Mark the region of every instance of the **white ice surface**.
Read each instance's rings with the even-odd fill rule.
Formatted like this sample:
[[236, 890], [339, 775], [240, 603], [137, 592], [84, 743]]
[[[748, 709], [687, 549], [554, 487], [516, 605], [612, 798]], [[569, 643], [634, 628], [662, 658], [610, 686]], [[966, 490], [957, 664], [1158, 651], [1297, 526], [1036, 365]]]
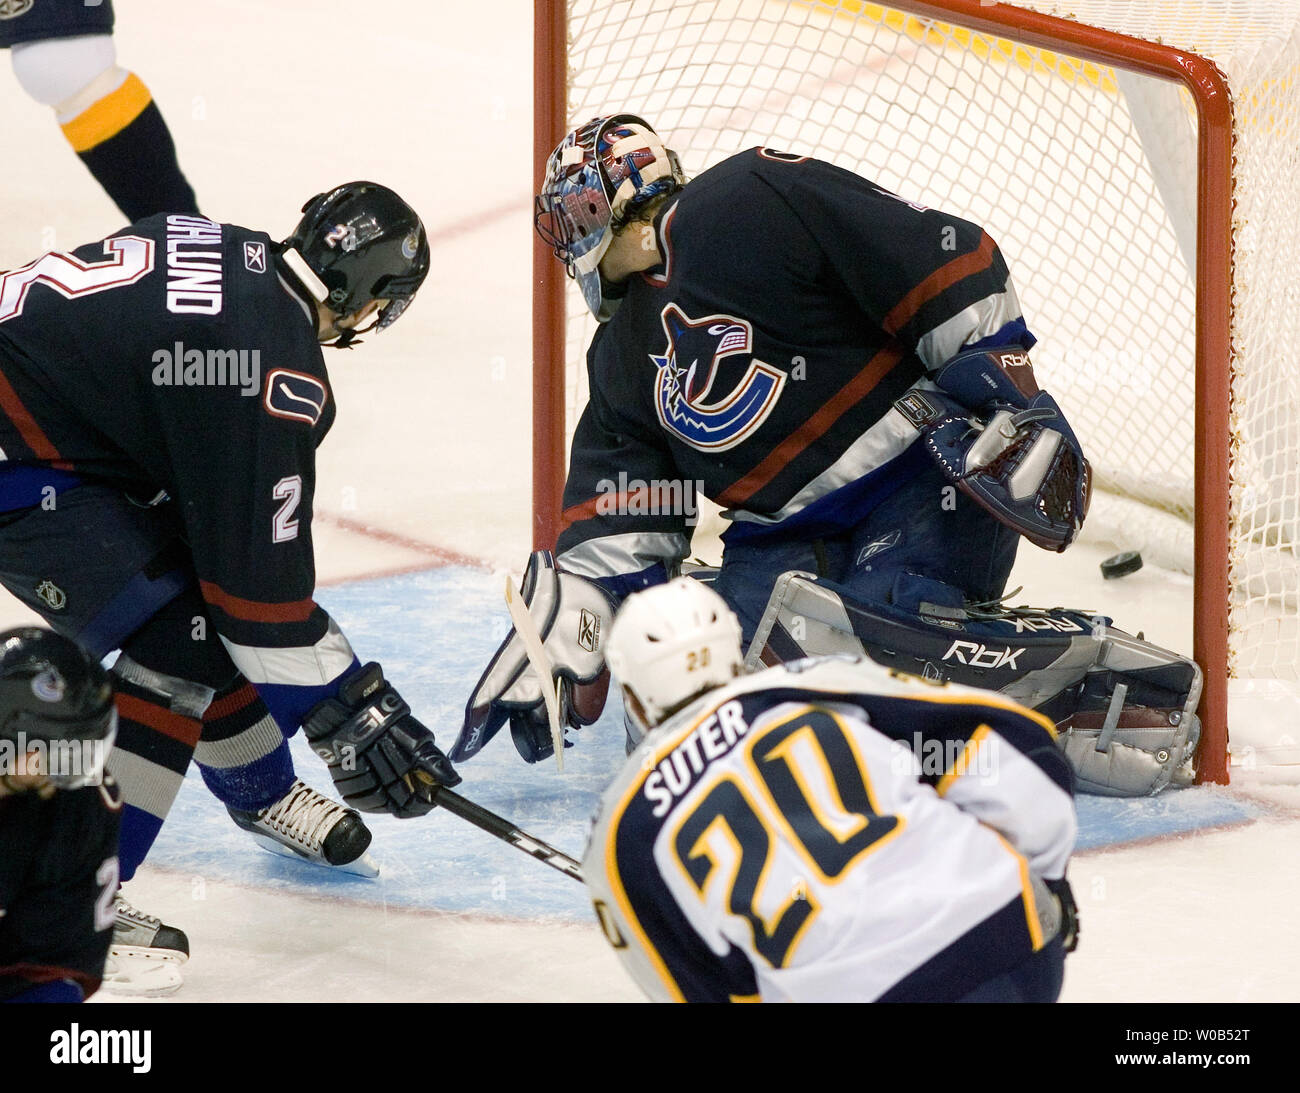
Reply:
[[[186, 170], [208, 215], [284, 234], [309, 196], [348, 178], [372, 178], [393, 186], [420, 210], [432, 234], [434, 267], [417, 304], [392, 331], [330, 361], [340, 417], [320, 456], [317, 533], [320, 576], [326, 583], [418, 569], [455, 554], [518, 570], [528, 549], [530, 196], [531, 190], [531, 2], [503, 0], [490, 8], [395, 0], [368, 9], [342, 0], [212, 1], [118, 0], [118, 57], [147, 81], [171, 126]], [[177, 1000], [635, 1000], [639, 995], [594, 926], [573, 917], [541, 921], [498, 914], [437, 910], [438, 887], [483, 885], [473, 873], [429, 876], [431, 910], [295, 885], [292, 867], [236, 840], [234, 879], [159, 864], [142, 871], [129, 892], [135, 903], [187, 929], [195, 951]], [[1084, 927], [1082, 948], [1069, 964], [1064, 998], [1075, 1001], [1299, 1000], [1300, 960], [1293, 908], [1300, 904], [1300, 789], [1239, 780], [1231, 794], [1254, 793], [1276, 813], [1242, 826], [1080, 854], [1073, 869]], [[118, 214], [68, 149], [47, 110], [29, 102], [0, 58], [0, 268], [101, 237], [120, 226]], [[1019, 572], [1028, 602], [1094, 607], [1170, 646], [1186, 648], [1188, 582], [1150, 570], [1108, 587], [1096, 574], [1101, 551], [1081, 548], [1059, 558], [1025, 547]], [[504, 775], [520, 793], [545, 793], [555, 772], [504, 764], [510, 744], [498, 740]], [[431, 837], [470, 842], [450, 817], [426, 820]], [[440, 715], [462, 703], [473, 678], [435, 702]], [[431, 618], [429, 639], [409, 656], [456, 638]], [[0, 624], [30, 617], [8, 599], [0, 608]], [[418, 878], [422, 862], [408, 855], [389, 866]], [[371, 627], [402, 606], [376, 599]]]

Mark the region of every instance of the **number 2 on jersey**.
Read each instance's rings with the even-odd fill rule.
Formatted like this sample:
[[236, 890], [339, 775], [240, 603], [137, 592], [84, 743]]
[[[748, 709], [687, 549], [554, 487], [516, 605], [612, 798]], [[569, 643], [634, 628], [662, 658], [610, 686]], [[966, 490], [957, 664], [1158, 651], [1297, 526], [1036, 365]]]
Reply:
[[731, 773], [723, 775], [708, 789], [676, 831], [673, 844], [678, 860], [703, 900], [715, 879], [726, 883], [726, 907], [751, 925], [756, 951], [774, 967], [784, 967], [805, 927], [816, 917], [818, 905], [801, 877], [786, 878], [789, 896], [766, 916], [757, 909], [765, 889], [783, 879], [770, 876], [774, 849], [782, 841], [794, 849], [811, 873], [832, 884], [856, 861], [902, 829], [899, 817], [878, 814], [865, 766], [839, 718], [829, 711], [806, 707], [793, 716], [767, 727], [756, 727], [746, 748], [745, 781], [756, 783], [766, 807]]
[[292, 541], [298, 537], [299, 524], [294, 515], [300, 502], [302, 493], [302, 479], [298, 474], [281, 478], [274, 486], [272, 492], [275, 499], [284, 501], [273, 517], [273, 543]]
[[135, 283], [154, 269], [154, 241], [135, 236], [122, 236], [105, 240], [104, 249], [109, 258], [103, 262], [88, 263], [69, 253], [51, 252], [22, 267], [0, 275], [0, 323], [21, 315], [30, 289], [37, 284], [48, 286], [68, 300]]

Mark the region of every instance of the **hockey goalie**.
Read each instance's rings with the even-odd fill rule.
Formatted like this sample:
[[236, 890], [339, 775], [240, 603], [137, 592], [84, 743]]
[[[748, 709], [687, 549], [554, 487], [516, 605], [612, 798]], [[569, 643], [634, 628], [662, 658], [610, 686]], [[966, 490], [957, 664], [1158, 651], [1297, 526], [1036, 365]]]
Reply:
[[[1012, 609], [1001, 606], [1020, 538], [1053, 552], [1067, 549], [1084, 523], [1092, 487], [1089, 463], [1061, 407], [1034, 379], [1031, 335], [1002, 253], [981, 227], [948, 213], [919, 206], [833, 165], [767, 148], [749, 148], [688, 181], [678, 159], [644, 118], [618, 114], [594, 119], [568, 134], [549, 157], [536, 226], [579, 285], [599, 325], [587, 353], [590, 398], [574, 433], [555, 559], [534, 557], [523, 585], [561, 686], [561, 719], [571, 727], [592, 722], [600, 703], [601, 640], [613, 609], [630, 593], [674, 577], [690, 548], [688, 512], [645, 503], [637, 486], [610, 493], [613, 483], [674, 483], [681, 497], [710, 497], [730, 520], [713, 586], [740, 620], [751, 668], [815, 653], [848, 652], [918, 675], [998, 690], [1052, 718], [1085, 790], [1139, 795], [1191, 780], [1201, 676], [1195, 664], [1080, 611]], [[505, 723], [526, 760], [546, 758], [556, 741], [521, 642], [508, 639], [474, 692], [452, 760], [470, 759]]]

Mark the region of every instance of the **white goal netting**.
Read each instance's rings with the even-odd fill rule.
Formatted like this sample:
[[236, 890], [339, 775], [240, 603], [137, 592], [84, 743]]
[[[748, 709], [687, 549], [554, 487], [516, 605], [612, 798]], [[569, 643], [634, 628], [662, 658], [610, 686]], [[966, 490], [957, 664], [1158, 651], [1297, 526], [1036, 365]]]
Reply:
[[[943, 208], [983, 225], [1005, 254], [1030, 326], [1040, 340], [1033, 356], [1039, 379], [1061, 402], [1094, 464], [1099, 490], [1088, 530], [1168, 566], [1191, 572], [1195, 404], [1197, 121], [1190, 96], [1177, 85], [906, 13], [897, 7], [843, 0], [575, 0], [569, 4], [568, 119], [574, 124], [599, 114], [627, 111], [645, 116], [678, 152], [689, 175], [756, 143], [829, 159], [920, 203]], [[1198, 53], [1216, 62], [1232, 90], [1235, 144], [1232, 300], [1231, 647], [1234, 674], [1290, 680], [1300, 678], [1300, 565], [1300, 273], [1300, 0], [1189, 0], [1185, 2], [1073, 0], [1017, 5]], [[569, 430], [585, 398], [582, 354], [592, 329], [575, 290], [568, 324]]]

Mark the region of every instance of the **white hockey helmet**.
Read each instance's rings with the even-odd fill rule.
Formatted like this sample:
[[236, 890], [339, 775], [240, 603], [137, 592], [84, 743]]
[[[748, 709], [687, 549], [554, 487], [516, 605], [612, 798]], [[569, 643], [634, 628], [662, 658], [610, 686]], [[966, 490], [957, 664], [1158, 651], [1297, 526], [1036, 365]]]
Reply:
[[616, 616], [606, 646], [606, 660], [613, 676], [634, 700], [626, 703], [628, 715], [642, 736], [695, 696], [729, 682], [742, 673], [741, 627], [722, 597], [700, 581], [684, 576], [629, 596]]

